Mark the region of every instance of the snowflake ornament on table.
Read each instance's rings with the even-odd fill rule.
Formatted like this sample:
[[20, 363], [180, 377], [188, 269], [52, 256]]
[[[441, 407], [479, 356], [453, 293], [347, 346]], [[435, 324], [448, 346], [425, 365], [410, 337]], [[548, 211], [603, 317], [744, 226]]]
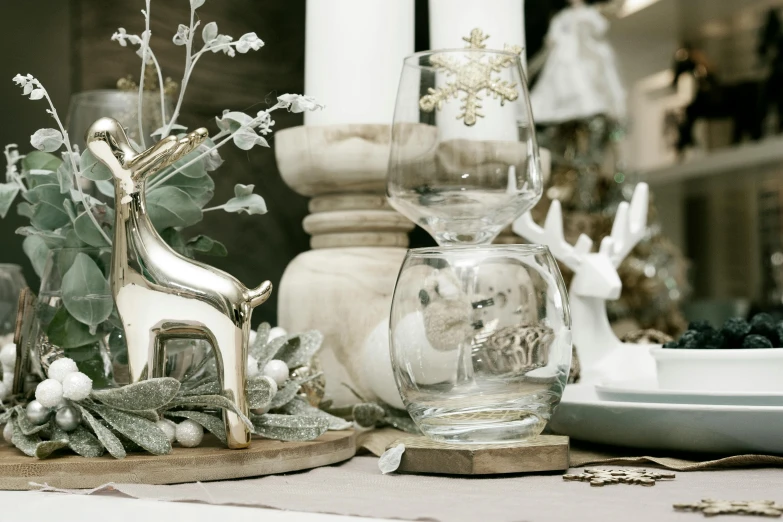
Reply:
[[[439, 88], [428, 88], [428, 94], [420, 99], [419, 105], [422, 111], [429, 112], [440, 110], [444, 102], [451, 98], [457, 98], [460, 92], [464, 93], [461, 109], [458, 119], [463, 119], [466, 126], [474, 126], [479, 117], [485, 116], [480, 112], [483, 90], [488, 95], [500, 100], [500, 104], [504, 105], [506, 101], [515, 101], [519, 95], [516, 84], [495, 78], [494, 75], [513, 65], [515, 58], [512, 54], [489, 56], [482, 53], [468, 52], [464, 60], [443, 54], [435, 54], [431, 56], [430, 63], [437, 70], [445, 72], [447, 76], [454, 77], [454, 81], [449, 82]], [[475, 27], [469, 37], [462, 37], [467, 43], [466, 49], [486, 49], [484, 41], [490, 37]], [[508, 53], [521, 54], [521, 47], [505, 45], [504, 50]]]
[[704, 499], [698, 503], [686, 504], [673, 504], [674, 510], [681, 511], [701, 512], [706, 516], [727, 515], [731, 514], [772, 517], [781, 517], [783, 514], [783, 506], [773, 501], [768, 500], [756, 501], [725, 501], [708, 499]]
[[608, 470], [591, 468], [586, 470], [581, 474], [569, 474], [563, 475], [563, 479], [567, 481], [576, 481], [589, 482], [591, 486], [599, 487], [609, 484], [617, 484], [621, 483], [648, 486], [654, 486], [657, 480], [668, 479], [675, 479], [675, 473], [662, 473], [651, 471], [644, 469], [626, 469]]

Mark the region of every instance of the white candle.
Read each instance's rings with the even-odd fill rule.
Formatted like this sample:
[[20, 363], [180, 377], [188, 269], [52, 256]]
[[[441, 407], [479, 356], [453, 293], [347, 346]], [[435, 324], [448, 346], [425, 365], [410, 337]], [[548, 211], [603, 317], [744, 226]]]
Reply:
[[391, 124], [403, 58], [414, 51], [414, 0], [307, 0], [306, 13], [305, 72], [305, 92], [327, 106], [323, 111], [305, 112], [305, 125], [324, 125], [358, 123], [363, 124]]
[[[467, 46], [464, 37], [469, 37], [473, 29], [478, 28], [489, 38], [484, 42], [487, 50], [504, 50], [505, 46], [518, 46], [523, 49], [521, 61], [525, 62], [524, 4], [524, 0], [429, 0], [430, 26], [430, 49], [459, 49]], [[517, 102], [501, 106], [499, 101], [482, 93], [482, 112], [485, 116], [478, 119], [474, 127], [466, 127], [459, 117], [461, 103], [451, 99], [443, 105], [437, 119], [440, 139], [481, 139], [491, 141], [515, 141], [519, 125], [528, 126], [529, 115], [512, 110]], [[437, 79], [438, 84], [448, 82], [450, 78], [443, 76]]]
[[[469, 36], [472, 29], [478, 28], [491, 37], [485, 42], [488, 49], [503, 49], [505, 45], [515, 45], [525, 49], [524, 8], [524, 0], [429, 0], [430, 26], [430, 49], [463, 48], [466, 44], [462, 38]], [[523, 50], [523, 63], [525, 54]]]

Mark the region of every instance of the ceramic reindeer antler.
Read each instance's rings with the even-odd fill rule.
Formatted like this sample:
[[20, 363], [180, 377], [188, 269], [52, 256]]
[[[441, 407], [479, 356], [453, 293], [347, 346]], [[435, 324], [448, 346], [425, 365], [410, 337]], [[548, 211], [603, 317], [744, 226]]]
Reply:
[[[273, 290], [269, 280], [250, 290], [232, 276], [210, 266], [187, 258], [174, 251], [160, 236], [147, 215], [144, 184], [147, 177], [174, 162], [195, 149], [207, 136], [206, 130], [200, 129], [180, 139], [173, 137], [166, 138], [143, 152], [136, 152], [117, 120], [102, 117], [88, 130], [87, 145], [92, 154], [109, 168], [115, 179], [115, 219], [111, 274], [112, 292], [126, 335], [131, 380], [135, 382], [143, 378], [145, 367], [150, 378], [164, 376], [166, 361], [166, 340], [173, 338], [203, 339], [211, 344], [216, 355], [218, 372], [224, 395], [232, 399], [241, 413], [247, 418], [248, 408], [245, 396], [245, 380], [250, 323], [253, 308], [264, 302]], [[242, 416], [230, 411], [224, 411], [228, 444], [232, 449], [249, 446], [250, 434]]]
[[[608, 358], [619, 348], [628, 356], [633, 352], [617, 338], [612, 329], [606, 311], [606, 301], [619, 298], [623, 286], [616, 268], [646, 234], [649, 188], [644, 182], [636, 186], [630, 205], [626, 202], [621, 203], [618, 208], [611, 234], [603, 239], [598, 252], [591, 252], [593, 241], [583, 233], [573, 246], [564, 239], [561, 205], [559, 201], [553, 201], [542, 228], [535, 223], [530, 213], [526, 213], [513, 224], [513, 231], [531, 242], [547, 245], [554, 256], [574, 272], [569, 294], [573, 328], [573, 339], [580, 358], [583, 380], [591, 380], [591, 371]], [[652, 362], [645, 347], [644, 355]], [[647, 363], [639, 363], [640, 368]]]

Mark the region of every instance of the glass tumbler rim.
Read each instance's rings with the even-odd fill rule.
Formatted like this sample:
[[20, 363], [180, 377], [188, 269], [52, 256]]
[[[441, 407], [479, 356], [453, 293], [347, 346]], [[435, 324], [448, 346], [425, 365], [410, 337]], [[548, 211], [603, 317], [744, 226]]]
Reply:
[[[521, 68], [521, 58], [519, 54], [508, 50], [498, 49], [472, 48], [447, 48], [445, 49], [430, 50], [420, 51], [412, 54], [405, 57], [402, 64], [407, 67], [411, 67], [421, 69], [436, 69], [436, 67], [428, 65], [423, 65], [418, 62], [421, 57], [430, 56], [441, 54], [479, 54], [502, 55], [512, 57], [518, 64]], [[524, 53], [524, 48], [521, 49]]]
[[541, 244], [491, 244], [487, 245], [459, 245], [433, 246], [408, 249], [406, 257], [438, 257], [446, 255], [459, 255], [463, 254], [472, 255], [480, 253], [497, 254], [520, 254], [525, 255], [538, 254], [542, 253], [551, 256], [550, 250], [548, 246]]

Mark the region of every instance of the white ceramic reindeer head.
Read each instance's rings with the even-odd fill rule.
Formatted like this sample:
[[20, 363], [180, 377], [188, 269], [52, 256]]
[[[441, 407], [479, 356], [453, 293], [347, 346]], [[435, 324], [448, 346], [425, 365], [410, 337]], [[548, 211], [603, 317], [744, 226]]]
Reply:
[[[649, 378], [654, 365], [646, 349], [634, 352], [624, 347], [612, 330], [605, 309], [605, 301], [619, 298], [622, 286], [617, 270], [622, 261], [646, 233], [649, 193], [648, 185], [640, 182], [636, 187], [630, 205], [625, 201], [619, 205], [610, 236], [603, 239], [598, 252], [592, 252], [593, 241], [583, 233], [573, 246], [564, 239], [562, 211], [559, 201], [553, 201], [542, 228], [535, 223], [529, 213], [522, 216], [513, 225], [514, 232], [531, 242], [547, 245], [555, 257], [574, 272], [569, 294], [573, 324], [573, 336], [582, 368], [583, 381], [613, 378], [622, 373], [621, 377], [631, 378], [629, 373], [642, 378]], [[639, 371], [629, 370], [628, 365], [634, 366]], [[629, 355], [640, 360], [628, 361]]]

